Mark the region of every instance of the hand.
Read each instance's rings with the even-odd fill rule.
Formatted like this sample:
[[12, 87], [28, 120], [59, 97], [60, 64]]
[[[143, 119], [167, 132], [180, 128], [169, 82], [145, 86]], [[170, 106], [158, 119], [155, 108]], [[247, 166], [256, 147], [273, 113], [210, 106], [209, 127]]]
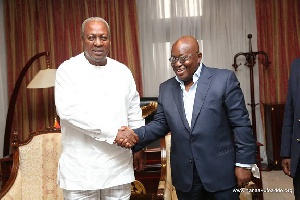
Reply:
[[239, 188], [244, 188], [251, 180], [251, 174], [252, 176], [251, 170], [240, 167], [235, 167], [235, 175], [237, 180], [237, 184]]
[[130, 148], [138, 142], [139, 140], [138, 136], [134, 133], [132, 129], [128, 128], [129, 127], [122, 126], [118, 131], [117, 135], [114, 142], [117, 143], [118, 146], [121, 146], [126, 148]]
[[282, 161], [281, 165], [285, 174], [288, 176], [290, 176], [290, 169], [291, 159], [289, 158], [284, 158], [286, 159], [282, 159]]
[[143, 171], [145, 169], [146, 165], [146, 160], [147, 162], [146, 156], [146, 152], [145, 154], [144, 150], [141, 150], [139, 151], [135, 153], [134, 152], [133, 159], [133, 164], [134, 170], [139, 171]]

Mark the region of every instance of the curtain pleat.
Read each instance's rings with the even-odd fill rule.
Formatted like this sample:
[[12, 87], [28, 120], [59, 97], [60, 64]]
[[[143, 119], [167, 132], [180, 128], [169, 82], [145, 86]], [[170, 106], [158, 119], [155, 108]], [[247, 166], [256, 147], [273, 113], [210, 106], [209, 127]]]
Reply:
[[[135, 0], [91, 0], [87, 1], [77, 0], [4, 0], [6, 41], [8, 74], [8, 91], [9, 97], [12, 92], [16, 81], [22, 69], [31, 57], [39, 53], [46, 51], [50, 53], [49, 59], [51, 68], [56, 68], [64, 61], [82, 52], [81, 31], [81, 25], [84, 20], [89, 17], [96, 16], [104, 18], [110, 25], [112, 40], [111, 51], [109, 57], [113, 58], [127, 65], [132, 72], [136, 82], [137, 88], [141, 96], [143, 95], [140, 65], [139, 47], [138, 40], [138, 27]], [[54, 101], [54, 88], [42, 89], [26, 89], [26, 87], [40, 69], [46, 69], [46, 55], [34, 61], [22, 83], [17, 100], [12, 131], [17, 130], [20, 134], [20, 140], [27, 139], [30, 132], [43, 129], [53, 126], [54, 118], [56, 115]]]

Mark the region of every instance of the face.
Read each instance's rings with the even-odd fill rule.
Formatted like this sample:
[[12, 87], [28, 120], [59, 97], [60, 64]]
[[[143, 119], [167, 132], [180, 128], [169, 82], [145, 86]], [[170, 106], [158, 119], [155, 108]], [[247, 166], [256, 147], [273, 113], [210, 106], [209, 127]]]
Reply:
[[171, 58], [173, 57], [173, 63], [171, 59], [171, 65], [173, 69], [173, 70], [178, 78], [183, 81], [187, 84], [191, 83], [193, 80], [193, 76], [200, 64], [202, 58], [202, 54], [199, 51], [199, 49], [198, 44], [196, 40], [188, 40], [184, 38], [176, 41], [172, 47], [171, 54]]
[[105, 65], [107, 61], [106, 58], [109, 52], [110, 46], [110, 37], [108, 28], [104, 22], [98, 21], [91, 21], [86, 24], [82, 37], [83, 45], [85, 56], [90, 63], [94, 65], [101, 65], [101, 66]]

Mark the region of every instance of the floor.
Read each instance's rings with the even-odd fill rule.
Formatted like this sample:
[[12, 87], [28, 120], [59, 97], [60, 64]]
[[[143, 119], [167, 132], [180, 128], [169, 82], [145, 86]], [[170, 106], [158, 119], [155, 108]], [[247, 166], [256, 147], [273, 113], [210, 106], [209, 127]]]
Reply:
[[264, 193], [264, 200], [292, 200], [294, 199], [292, 178], [289, 177], [284, 174], [282, 170], [273, 170], [271, 171], [262, 171], [262, 177]]

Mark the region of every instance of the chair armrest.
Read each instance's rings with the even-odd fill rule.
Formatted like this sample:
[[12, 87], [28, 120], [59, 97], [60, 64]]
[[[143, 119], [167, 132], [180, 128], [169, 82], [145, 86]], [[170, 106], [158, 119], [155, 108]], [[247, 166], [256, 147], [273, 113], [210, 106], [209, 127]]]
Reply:
[[19, 149], [17, 149], [13, 154], [13, 164], [11, 172], [8, 180], [0, 192], [0, 199], [15, 199], [13, 200], [21, 199], [21, 174], [19, 170]]

